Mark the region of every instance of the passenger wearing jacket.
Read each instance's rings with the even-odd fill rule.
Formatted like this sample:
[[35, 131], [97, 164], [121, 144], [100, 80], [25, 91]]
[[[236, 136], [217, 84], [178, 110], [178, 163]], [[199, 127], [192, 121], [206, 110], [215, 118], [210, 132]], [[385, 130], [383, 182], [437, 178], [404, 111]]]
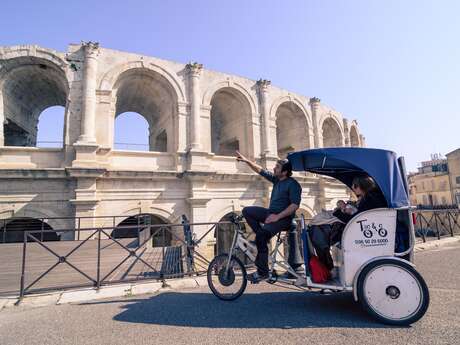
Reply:
[[346, 224], [355, 216], [360, 213], [369, 210], [377, 208], [384, 208], [388, 207], [386, 200], [383, 194], [372, 178], [367, 176], [354, 177], [351, 188], [358, 199], [356, 206], [358, 212], [354, 213], [346, 212], [346, 206], [344, 203], [333, 212], [333, 215], [342, 222], [336, 222], [331, 225], [313, 225], [311, 228], [311, 239], [317, 255], [320, 261], [331, 271], [334, 266], [330, 251], [330, 246], [335, 243], [341, 240], [342, 234]]
[[356, 214], [351, 215], [345, 212], [345, 209], [340, 208], [332, 214], [346, 224], [357, 214], [367, 210], [378, 208], [384, 208], [388, 207], [386, 200], [383, 194], [375, 183], [373, 179], [370, 177], [361, 176], [363, 177], [354, 177], [351, 188], [358, 199], [357, 205], [357, 210]]

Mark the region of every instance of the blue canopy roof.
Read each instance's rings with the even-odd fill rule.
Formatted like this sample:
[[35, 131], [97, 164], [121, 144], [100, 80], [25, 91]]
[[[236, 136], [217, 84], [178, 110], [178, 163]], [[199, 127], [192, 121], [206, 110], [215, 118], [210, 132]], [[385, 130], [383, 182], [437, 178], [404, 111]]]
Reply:
[[330, 176], [339, 180], [351, 188], [353, 178], [360, 175], [368, 175], [373, 178], [383, 193], [390, 208], [395, 208], [409, 206], [408, 196], [404, 186], [403, 175], [399, 166], [395, 152], [380, 149], [358, 148], [343, 147], [341, 148], [334, 148], [314, 149], [290, 153], [287, 158], [291, 163], [294, 171], [306, 171], [318, 174]]

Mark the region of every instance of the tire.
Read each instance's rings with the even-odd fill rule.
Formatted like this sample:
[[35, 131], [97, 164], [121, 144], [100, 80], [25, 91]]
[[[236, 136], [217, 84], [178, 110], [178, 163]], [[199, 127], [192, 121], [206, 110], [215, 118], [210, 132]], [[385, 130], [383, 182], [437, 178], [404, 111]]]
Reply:
[[[207, 277], [208, 285], [215, 296], [222, 300], [231, 301], [236, 299], [242, 295], [246, 288], [247, 284], [247, 275], [245, 267], [241, 261], [236, 257], [232, 256], [228, 273], [225, 277], [225, 270], [228, 259], [228, 254], [220, 254], [213, 259], [208, 266]], [[231, 291], [233, 289], [237, 291]], [[230, 291], [224, 291], [229, 289]]]
[[405, 326], [414, 323], [424, 316], [429, 306], [429, 290], [423, 278], [412, 266], [405, 262], [391, 259], [382, 259], [369, 264], [363, 269], [358, 278], [357, 289], [358, 300], [367, 312], [381, 322], [387, 324], [401, 326]]

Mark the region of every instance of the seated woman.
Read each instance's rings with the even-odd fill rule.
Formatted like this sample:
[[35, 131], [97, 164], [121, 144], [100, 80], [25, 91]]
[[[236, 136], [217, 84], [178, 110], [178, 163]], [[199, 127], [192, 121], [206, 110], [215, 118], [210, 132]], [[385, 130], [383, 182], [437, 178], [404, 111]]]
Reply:
[[333, 224], [313, 225], [311, 228], [311, 240], [320, 261], [331, 271], [334, 267], [332, 258], [330, 252], [330, 246], [341, 239], [342, 234], [346, 224], [357, 214], [370, 209], [388, 207], [386, 200], [379, 188], [371, 177], [365, 176], [354, 177], [352, 184], [352, 189], [354, 193], [358, 198], [355, 210], [348, 208], [348, 211], [346, 205], [340, 204], [338, 208], [333, 212], [333, 216], [337, 218], [341, 222], [334, 222]]

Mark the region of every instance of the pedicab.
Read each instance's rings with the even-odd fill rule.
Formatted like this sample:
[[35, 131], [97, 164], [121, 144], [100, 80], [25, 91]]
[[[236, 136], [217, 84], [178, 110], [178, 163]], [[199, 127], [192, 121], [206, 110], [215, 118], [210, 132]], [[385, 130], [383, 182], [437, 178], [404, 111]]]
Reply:
[[[283, 241], [281, 233], [277, 235], [276, 243], [269, 256], [270, 277], [266, 282], [310, 292], [351, 292], [355, 301], [360, 303], [367, 312], [381, 322], [394, 325], [409, 325], [420, 319], [428, 309], [429, 301], [429, 291], [426, 283], [414, 266], [415, 221], [409, 201], [405, 166], [403, 156], [398, 158], [394, 152], [379, 149], [357, 148], [325, 148], [289, 153], [288, 158], [295, 171], [302, 171], [333, 178], [350, 187], [355, 176], [369, 176], [373, 178], [386, 199], [388, 207], [369, 210], [357, 214], [346, 224], [340, 241], [332, 246], [336, 274], [335, 278], [321, 284], [313, 282], [309, 266], [309, 260], [314, 253], [310, 240], [309, 227], [302, 216], [300, 222], [304, 271], [294, 270], [285, 259], [281, 250]], [[253, 263], [257, 252], [255, 245], [245, 237], [241, 216], [233, 218], [236, 230], [228, 253], [218, 255], [210, 263], [207, 273], [208, 284], [214, 295], [223, 300], [234, 300], [242, 295], [247, 285], [246, 268], [238, 257], [238, 252], [243, 252]], [[293, 278], [283, 278], [278, 275], [276, 269], [286, 270]]]

